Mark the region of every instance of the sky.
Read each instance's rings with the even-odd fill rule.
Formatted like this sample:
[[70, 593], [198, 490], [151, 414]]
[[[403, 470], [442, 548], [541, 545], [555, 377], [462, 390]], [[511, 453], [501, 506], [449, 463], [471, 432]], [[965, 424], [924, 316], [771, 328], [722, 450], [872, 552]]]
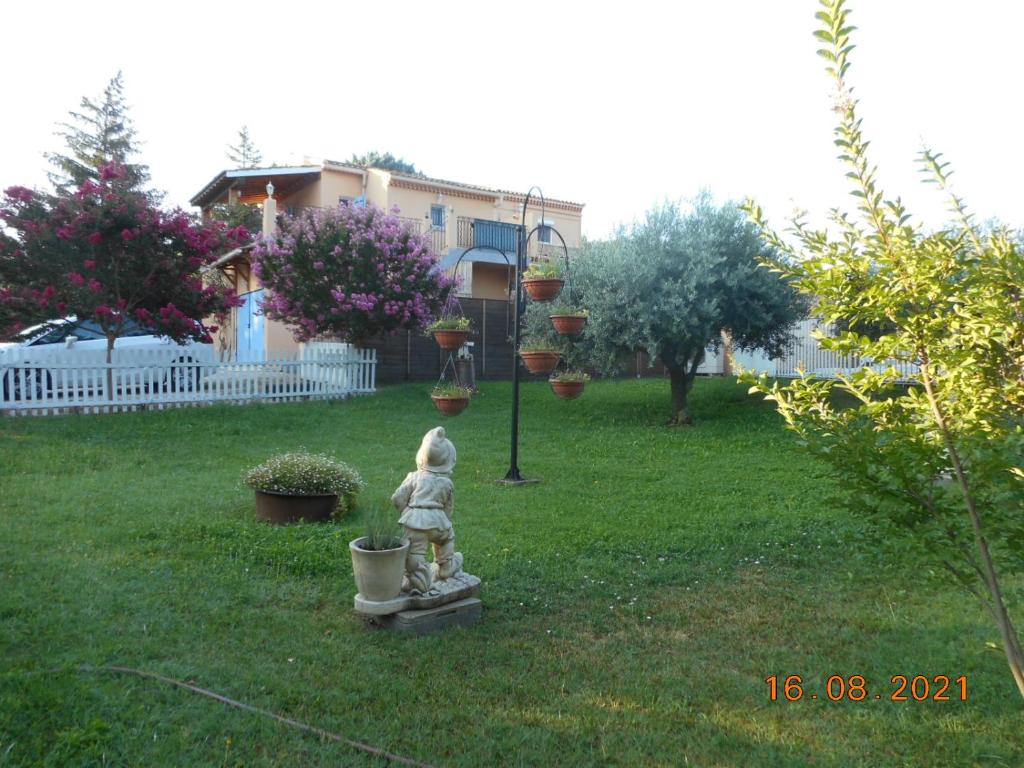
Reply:
[[[118, 69], [154, 187], [166, 191], [166, 203], [188, 208], [188, 200], [229, 163], [224, 152], [244, 123], [267, 163], [294, 164], [306, 157], [342, 160], [371, 149], [402, 156], [430, 176], [517, 191], [538, 185], [548, 196], [585, 203], [582, 228], [588, 237], [602, 237], [664, 200], [687, 200], [706, 187], [720, 200], [754, 197], [778, 226], [797, 207], [819, 220], [832, 207], [854, 208], [833, 143], [833, 85], [815, 51], [816, 0], [677, 0], [673, 2], [458, 2], [222, 3], [58, 2], [39, 0], [0, 6], [0, 24], [7, 74], [1, 87], [4, 118], [0, 123], [0, 185], [46, 186], [44, 152], [63, 149], [53, 131], [84, 96], [97, 96]], [[945, 202], [918, 172], [915, 157], [925, 143], [951, 160], [956, 188], [977, 215], [1024, 227], [1024, 153], [1019, 152], [1024, 115], [1019, 30], [1024, 28], [1024, 3], [1012, 0], [849, 0], [855, 31], [850, 75], [881, 186], [890, 197], [900, 196], [924, 226], [940, 226], [947, 218]]]

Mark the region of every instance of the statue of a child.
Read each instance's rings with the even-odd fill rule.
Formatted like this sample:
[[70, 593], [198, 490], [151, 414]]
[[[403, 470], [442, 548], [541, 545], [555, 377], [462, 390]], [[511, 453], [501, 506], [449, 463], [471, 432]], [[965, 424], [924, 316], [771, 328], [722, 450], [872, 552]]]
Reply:
[[[435, 580], [449, 579], [462, 571], [463, 555], [455, 551], [455, 537], [451, 522], [454, 486], [450, 477], [456, 461], [455, 447], [446, 437], [445, 429], [437, 426], [424, 436], [416, 456], [417, 470], [409, 473], [391, 498], [401, 515], [399, 522], [404, 528], [411, 545], [406, 560], [403, 590], [412, 594], [426, 594]], [[434, 561], [432, 565], [427, 563], [428, 543], [434, 547]]]

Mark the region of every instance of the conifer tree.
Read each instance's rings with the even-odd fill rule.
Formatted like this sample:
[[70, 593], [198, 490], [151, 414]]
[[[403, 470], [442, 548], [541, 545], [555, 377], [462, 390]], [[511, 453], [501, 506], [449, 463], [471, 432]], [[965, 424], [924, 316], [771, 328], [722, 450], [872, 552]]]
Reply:
[[56, 170], [47, 174], [58, 194], [68, 195], [87, 181], [99, 181], [101, 168], [114, 164], [123, 170], [122, 184], [133, 190], [141, 190], [149, 181], [148, 166], [130, 163], [129, 158], [138, 153], [138, 144], [123, 92], [123, 76], [120, 71], [110, 81], [98, 100], [82, 97], [79, 111], [69, 111], [70, 121], [59, 124], [57, 135], [65, 138], [68, 154], [47, 153], [46, 157]]
[[263, 159], [261, 154], [255, 146], [250, 137], [247, 126], [243, 125], [238, 133], [238, 143], [234, 145], [229, 145], [227, 149], [227, 157], [239, 169], [258, 168]]

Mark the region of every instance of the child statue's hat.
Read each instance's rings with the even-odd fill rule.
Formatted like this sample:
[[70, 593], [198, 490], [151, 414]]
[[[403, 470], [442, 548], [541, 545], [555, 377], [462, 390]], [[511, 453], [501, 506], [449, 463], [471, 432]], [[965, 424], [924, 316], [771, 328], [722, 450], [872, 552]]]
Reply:
[[428, 432], [424, 437], [416, 456], [416, 461], [418, 469], [439, 473], [448, 473], [452, 471], [456, 462], [456, 451], [454, 445], [447, 439], [444, 427], [436, 427]]

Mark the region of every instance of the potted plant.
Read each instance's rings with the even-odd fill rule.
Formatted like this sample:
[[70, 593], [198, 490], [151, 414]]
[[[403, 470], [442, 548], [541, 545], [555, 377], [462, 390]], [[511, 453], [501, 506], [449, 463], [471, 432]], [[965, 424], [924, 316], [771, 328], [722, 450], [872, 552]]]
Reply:
[[467, 407], [472, 394], [472, 390], [462, 385], [451, 383], [442, 383], [435, 386], [431, 392], [431, 397], [437, 409], [443, 414], [450, 416], [458, 415]]
[[442, 349], [452, 351], [460, 349], [464, 344], [472, 328], [472, 319], [461, 315], [453, 315], [446, 317], [439, 318], [427, 327], [427, 332], [433, 334], [438, 344]]
[[348, 513], [354, 505], [356, 495], [365, 486], [362, 478], [355, 469], [328, 456], [300, 450], [276, 455], [246, 473], [246, 483], [255, 490], [257, 518], [272, 523], [310, 522], [325, 521], [333, 515], [341, 516]]
[[564, 371], [552, 375], [549, 379], [549, 383], [553, 391], [559, 398], [567, 400], [576, 399], [582, 394], [586, 384], [590, 379], [589, 375], [583, 372], [575, 371]]
[[374, 508], [368, 511], [365, 522], [365, 535], [354, 540], [349, 544], [357, 590], [360, 597], [365, 600], [382, 602], [396, 598], [401, 591], [406, 559], [410, 543], [389, 509]]
[[577, 309], [566, 306], [560, 306], [552, 309], [549, 316], [555, 331], [562, 335], [577, 335], [581, 333], [587, 321], [588, 315], [588, 311], [584, 309]]
[[559, 295], [564, 282], [562, 278], [561, 269], [555, 260], [543, 260], [533, 263], [523, 274], [523, 286], [531, 298], [536, 301], [551, 301]]
[[526, 340], [520, 345], [519, 354], [530, 373], [539, 374], [551, 374], [561, 357], [561, 353], [551, 347], [551, 345], [539, 340]]

